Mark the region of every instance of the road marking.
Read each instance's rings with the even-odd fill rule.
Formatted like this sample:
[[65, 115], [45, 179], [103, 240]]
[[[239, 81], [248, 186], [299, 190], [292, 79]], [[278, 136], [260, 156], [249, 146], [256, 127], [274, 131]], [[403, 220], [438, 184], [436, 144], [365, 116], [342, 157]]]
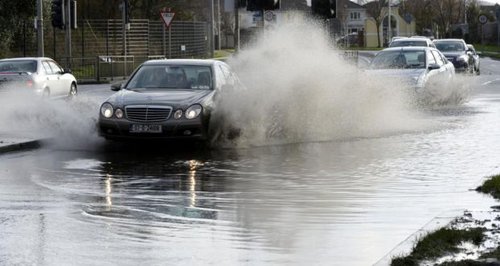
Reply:
[[500, 78], [497, 78], [497, 79], [485, 82], [481, 84], [481, 86], [485, 86], [495, 82], [500, 81]]

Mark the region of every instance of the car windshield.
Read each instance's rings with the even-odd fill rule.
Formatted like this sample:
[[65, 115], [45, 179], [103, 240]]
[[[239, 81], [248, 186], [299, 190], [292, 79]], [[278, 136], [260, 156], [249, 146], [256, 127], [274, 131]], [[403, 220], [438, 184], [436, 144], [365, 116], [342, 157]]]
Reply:
[[163, 89], [192, 89], [209, 90], [213, 87], [211, 67], [207, 66], [185, 65], [144, 65], [134, 75], [127, 85], [127, 89], [142, 89], [146, 88]]
[[399, 41], [394, 41], [388, 46], [392, 47], [396, 47], [411, 46], [427, 46], [427, 42], [426, 41], [416, 40], [397, 40]]
[[36, 68], [37, 64], [35, 60], [9, 60], [7, 61], [0, 61], [0, 72], [28, 72], [32, 73], [36, 72]]
[[437, 49], [438, 49], [443, 52], [447, 52], [464, 51], [465, 49], [464, 45], [463, 43], [458, 41], [454, 42], [450, 41], [447, 41], [443, 42], [436, 42], [435, 44]]
[[412, 68], [425, 68], [426, 64], [426, 58], [424, 50], [410, 50], [406, 51], [402, 50], [395, 50], [391, 51], [383, 51], [377, 54], [370, 65], [370, 69], [389, 69]]

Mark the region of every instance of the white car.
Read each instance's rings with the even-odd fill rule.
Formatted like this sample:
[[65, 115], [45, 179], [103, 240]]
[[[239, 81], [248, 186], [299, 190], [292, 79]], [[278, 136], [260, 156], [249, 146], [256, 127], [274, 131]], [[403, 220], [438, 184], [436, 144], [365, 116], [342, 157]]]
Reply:
[[399, 47], [412, 46], [416, 46], [431, 47], [436, 48], [435, 44], [433, 43], [431, 39], [424, 37], [410, 37], [406, 38], [402, 38], [393, 40], [389, 45], [389, 47]]
[[45, 97], [57, 98], [64, 97], [74, 97], [77, 93], [77, 82], [71, 71], [63, 68], [51, 58], [43, 57], [23, 57], [19, 58], [0, 59], [0, 88], [7, 87], [13, 90], [24, 88], [30, 89], [38, 95]]
[[453, 81], [455, 77], [455, 70], [453, 64], [447, 60], [439, 50], [429, 47], [396, 47], [392, 48], [387, 48], [379, 52], [374, 58], [368, 68], [368, 73], [373, 75], [396, 78], [404, 82], [410, 87], [414, 88], [417, 92], [426, 91], [441, 91], [448, 87]]

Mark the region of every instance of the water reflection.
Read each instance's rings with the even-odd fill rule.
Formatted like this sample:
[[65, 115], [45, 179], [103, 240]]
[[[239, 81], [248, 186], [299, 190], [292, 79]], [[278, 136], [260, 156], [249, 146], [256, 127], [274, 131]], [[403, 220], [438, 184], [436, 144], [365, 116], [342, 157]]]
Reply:
[[[450, 108], [430, 111], [425, 114], [429, 126], [414, 132], [399, 132], [374, 138], [357, 138], [328, 142], [306, 143], [234, 150], [208, 151], [204, 150], [174, 151], [168, 146], [157, 147], [153, 153], [148, 149], [117, 147], [107, 148], [97, 154], [63, 153], [50, 164], [44, 164], [46, 171], [35, 181], [54, 191], [71, 194], [68, 198], [79, 206], [84, 213], [72, 216], [79, 222], [84, 222], [83, 228], [89, 230], [105, 225], [99, 231], [111, 236], [106, 240], [121, 250], [129, 250], [141, 245], [170, 251], [170, 254], [156, 254], [151, 257], [154, 262], [170, 258], [189, 266], [193, 254], [213, 264], [217, 264], [217, 257], [228, 257], [225, 266], [248, 262], [256, 264], [304, 264], [327, 265], [334, 259], [337, 265], [370, 265], [378, 260], [400, 242], [436, 216], [453, 209], [484, 207], [488, 199], [469, 190], [477, 185], [480, 178], [490, 173], [497, 161], [500, 142], [494, 128], [500, 121], [497, 114], [500, 110], [484, 108], [484, 102], [476, 102], [464, 108]], [[140, 261], [145, 256], [138, 254], [134, 258]]]
[[[192, 219], [217, 219], [217, 206], [212, 201], [206, 200], [214, 192], [224, 188], [213, 186], [212, 177], [209, 172], [198, 170], [205, 164], [201, 161], [194, 159], [182, 161], [169, 162], [160, 157], [143, 160], [123, 160], [120, 155], [115, 158], [106, 158], [107, 163], [103, 163], [99, 168], [105, 194], [107, 208], [103, 210], [92, 206], [87, 212], [92, 215], [116, 217], [117, 214], [123, 219], [138, 219], [137, 215], [141, 217], [148, 216], [157, 222], [179, 220], [175, 222], [189, 222], [185, 218], [192, 222]], [[218, 185], [223, 185], [223, 182], [217, 182]]]

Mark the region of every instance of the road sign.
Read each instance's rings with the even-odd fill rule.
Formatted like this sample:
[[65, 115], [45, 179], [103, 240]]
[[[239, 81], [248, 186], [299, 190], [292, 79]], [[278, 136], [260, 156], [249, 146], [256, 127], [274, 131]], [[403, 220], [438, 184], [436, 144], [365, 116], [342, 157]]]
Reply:
[[487, 16], [485, 15], [480, 15], [478, 18], [478, 19], [481, 24], [485, 24], [488, 20]]
[[166, 27], [168, 28], [170, 25], [175, 15], [175, 13], [173, 12], [160, 12], [161, 17], [164, 22]]

